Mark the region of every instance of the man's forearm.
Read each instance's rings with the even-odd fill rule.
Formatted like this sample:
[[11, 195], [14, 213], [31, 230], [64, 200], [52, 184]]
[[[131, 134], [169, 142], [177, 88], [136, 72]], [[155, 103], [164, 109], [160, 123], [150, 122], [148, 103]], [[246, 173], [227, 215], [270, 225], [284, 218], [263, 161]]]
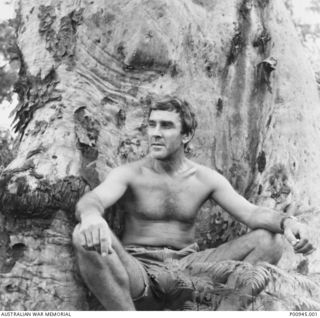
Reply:
[[254, 212], [250, 221], [247, 225], [251, 228], [253, 229], [262, 228], [270, 231], [276, 233], [283, 233], [283, 229], [281, 227], [282, 219], [287, 216], [286, 215], [282, 213], [280, 213], [272, 209], [263, 207], [257, 207], [257, 208]]
[[103, 215], [104, 211], [104, 208], [98, 197], [92, 192], [88, 192], [79, 200], [76, 206], [76, 210], [75, 214], [78, 221], [81, 221], [81, 218], [85, 215], [89, 215], [95, 213], [99, 213], [97, 214]]

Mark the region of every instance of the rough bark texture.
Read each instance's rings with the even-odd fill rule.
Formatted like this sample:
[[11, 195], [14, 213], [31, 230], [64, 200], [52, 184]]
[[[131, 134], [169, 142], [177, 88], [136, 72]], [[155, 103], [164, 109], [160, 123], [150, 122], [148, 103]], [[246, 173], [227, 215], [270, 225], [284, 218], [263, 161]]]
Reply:
[[[73, 210], [77, 199], [87, 190], [98, 184], [116, 166], [142, 157], [147, 153], [146, 132], [146, 111], [149, 104], [164, 95], [175, 95], [187, 100], [195, 107], [199, 122], [199, 127], [187, 154], [191, 159], [218, 170], [229, 179], [236, 189], [250, 200], [286, 212], [290, 203], [297, 203], [296, 215], [316, 228], [320, 225], [317, 206], [320, 202], [320, 171], [317, 160], [320, 156], [319, 100], [312, 72], [306, 60], [293, 26], [281, 1], [243, 0], [200, 0], [152, 1], [134, 0], [54, 1], [42, 0], [35, 3], [25, 0], [19, 0], [18, 5], [20, 22], [18, 43], [21, 62], [20, 78], [16, 86], [20, 99], [15, 116], [16, 130], [20, 133], [21, 141], [17, 157], [2, 174], [0, 182], [1, 209], [0, 230], [0, 310], [37, 310], [46, 309], [85, 310], [89, 308], [85, 288], [77, 275], [70, 240], [70, 234], [74, 225]], [[201, 211], [199, 219], [198, 241], [202, 247], [215, 246], [245, 232], [246, 228], [233, 220], [211, 201]], [[319, 270], [319, 251], [308, 259], [296, 256], [288, 249], [280, 265], [287, 269], [295, 269], [305, 273]], [[116, 220], [116, 230], [120, 230]]]

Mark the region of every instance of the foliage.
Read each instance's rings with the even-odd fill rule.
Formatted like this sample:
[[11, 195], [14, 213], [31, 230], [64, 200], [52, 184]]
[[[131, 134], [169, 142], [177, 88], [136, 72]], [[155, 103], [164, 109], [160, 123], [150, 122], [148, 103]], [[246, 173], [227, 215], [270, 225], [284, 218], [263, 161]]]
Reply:
[[6, 99], [11, 101], [11, 97], [13, 92], [13, 85], [16, 81], [18, 77], [18, 66], [14, 62], [18, 60], [16, 49], [16, 41], [15, 28], [16, 20], [3, 21], [5, 22], [0, 23], [0, 59], [1, 63], [0, 70], [0, 103]]
[[[307, 276], [297, 273], [290, 273], [267, 263], [261, 263], [254, 265], [245, 262], [228, 260], [214, 263], [197, 263], [185, 269], [185, 273], [191, 277], [196, 290], [194, 301], [185, 303], [184, 310], [216, 310], [222, 299], [229, 298], [233, 303], [241, 303], [241, 299], [247, 299], [246, 306], [237, 309], [250, 310], [320, 310], [320, 290], [319, 277], [317, 275], [311, 276]], [[230, 286], [230, 275], [232, 275], [233, 286]]]
[[320, 311], [320, 292], [319, 275], [315, 274], [308, 276], [293, 272], [290, 273], [275, 266], [265, 263], [262, 265], [270, 272], [271, 283], [260, 296], [261, 298], [265, 298], [266, 301], [268, 297], [272, 297], [275, 302], [281, 303], [287, 310], [315, 310]]

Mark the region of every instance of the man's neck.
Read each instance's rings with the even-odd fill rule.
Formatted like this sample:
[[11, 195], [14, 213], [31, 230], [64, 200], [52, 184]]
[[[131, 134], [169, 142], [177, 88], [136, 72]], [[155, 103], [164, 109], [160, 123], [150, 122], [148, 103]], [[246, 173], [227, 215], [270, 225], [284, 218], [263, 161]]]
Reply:
[[189, 160], [185, 157], [184, 150], [182, 149], [183, 150], [179, 151], [168, 158], [162, 160], [158, 159], [151, 158], [151, 162], [153, 170], [159, 173], [164, 173], [172, 176], [181, 174], [190, 168]]

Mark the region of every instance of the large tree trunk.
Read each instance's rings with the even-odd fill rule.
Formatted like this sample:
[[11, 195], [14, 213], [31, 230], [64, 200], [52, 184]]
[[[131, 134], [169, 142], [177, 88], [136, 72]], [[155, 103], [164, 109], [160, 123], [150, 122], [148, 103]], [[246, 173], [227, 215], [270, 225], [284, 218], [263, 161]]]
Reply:
[[[147, 153], [146, 132], [146, 111], [149, 104], [163, 95], [176, 95], [187, 100], [195, 107], [200, 125], [187, 154], [191, 159], [218, 170], [229, 179], [237, 190], [251, 201], [290, 213], [289, 204], [297, 204], [295, 214], [315, 227], [320, 225], [317, 206], [320, 202], [320, 169], [318, 163], [320, 156], [319, 99], [313, 75], [282, 1], [254, 0], [196, 0], [154, 1], [132, 0], [57, 1], [39, 0], [36, 5], [32, 1], [20, 0], [18, 4], [20, 22], [18, 43], [21, 62], [20, 79], [16, 86], [20, 99], [16, 112], [16, 128], [22, 138], [17, 157], [7, 168], [1, 177], [0, 256], [0, 310], [85, 310], [91, 307], [86, 299], [86, 290], [77, 274], [70, 238], [75, 221], [73, 215], [75, 202], [87, 190], [101, 182], [111, 169], [123, 163], [143, 157]], [[233, 220], [211, 202], [200, 210], [198, 240], [201, 246], [215, 246], [245, 232], [246, 228]], [[314, 273], [319, 267], [319, 251], [308, 259], [294, 255], [289, 248], [281, 263], [282, 268]], [[116, 209], [110, 213], [116, 232], [121, 233], [120, 221], [113, 216]]]

